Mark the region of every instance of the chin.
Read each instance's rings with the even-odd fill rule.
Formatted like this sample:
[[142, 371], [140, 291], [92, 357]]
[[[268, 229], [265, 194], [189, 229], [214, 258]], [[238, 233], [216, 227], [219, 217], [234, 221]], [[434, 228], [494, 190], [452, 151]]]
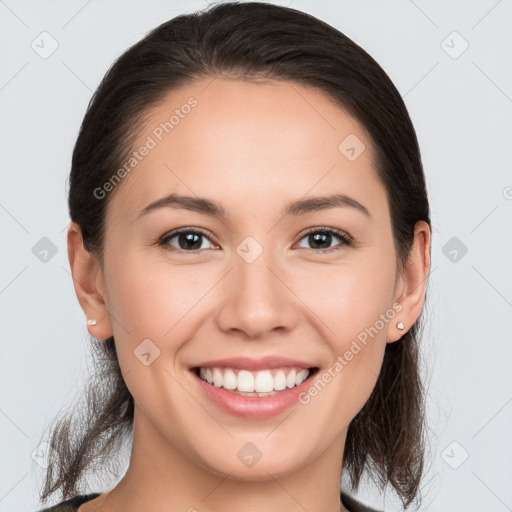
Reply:
[[[292, 458], [288, 449], [281, 451], [274, 449], [269, 449], [270, 453], [266, 453], [265, 449], [260, 450], [255, 446], [259, 443], [256, 439], [254, 444], [236, 437], [236, 447], [232, 450], [227, 448], [219, 451], [218, 457], [214, 460], [205, 460], [203, 457], [203, 464], [210, 472], [224, 477], [228, 474], [230, 479], [240, 481], [267, 481], [272, 477], [276, 478], [285, 476], [293, 473], [299, 469], [304, 467], [307, 455], [302, 456], [295, 451]], [[225, 457], [228, 452], [234, 453], [229, 457]], [[213, 454], [209, 453], [210, 458]]]

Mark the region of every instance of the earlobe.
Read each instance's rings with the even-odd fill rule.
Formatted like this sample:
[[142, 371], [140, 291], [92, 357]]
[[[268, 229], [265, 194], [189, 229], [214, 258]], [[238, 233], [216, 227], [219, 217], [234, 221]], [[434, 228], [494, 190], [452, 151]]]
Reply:
[[67, 235], [68, 256], [75, 292], [87, 319], [87, 327], [91, 335], [98, 339], [107, 339], [113, 335], [104, 286], [102, 268], [96, 256], [85, 249], [80, 226], [71, 221]]
[[408, 328], [405, 323], [401, 321], [397, 321], [388, 329], [387, 336], [387, 343], [393, 343], [400, 340], [407, 332]]
[[414, 239], [408, 258], [403, 265], [399, 281], [400, 285], [400, 292], [397, 298], [402, 307], [399, 317], [396, 324], [388, 330], [388, 337], [387, 342], [390, 343], [400, 340], [405, 333], [415, 324], [419, 317], [423, 307], [425, 296], [427, 280], [429, 274], [431, 261], [430, 260], [431, 244], [430, 227], [425, 221], [420, 221], [415, 224]]

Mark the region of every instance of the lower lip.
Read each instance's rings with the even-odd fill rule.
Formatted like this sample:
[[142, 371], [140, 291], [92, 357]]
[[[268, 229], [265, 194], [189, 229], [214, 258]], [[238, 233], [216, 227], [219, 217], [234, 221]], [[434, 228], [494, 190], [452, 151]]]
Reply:
[[299, 385], [292, 388], [281, 391], [274, 395], [265, 397], [249, 397], [235, 394], [223, 388], [215, 386], [204, 381], [192, 369], [191, 373], [206, 396], [224, 411], [236, 416], [253, 419], [263, 419], [275, 416], [283, 412], [298, 402], [298, 396], [310, 387], [314, 376], [317, 372], [310, 374], [306, 380]]

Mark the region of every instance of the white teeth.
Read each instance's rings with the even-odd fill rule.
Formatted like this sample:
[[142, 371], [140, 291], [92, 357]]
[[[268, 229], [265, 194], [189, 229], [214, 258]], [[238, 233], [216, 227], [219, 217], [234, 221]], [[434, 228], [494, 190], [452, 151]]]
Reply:
[[237, 377], [233, 371], [229, 369], [225, 371], [223, 378], [223, 386], [224, 388], [229, 390], [233, 390], [237, 388]]
[[278, 390], [282, 390], [286, 388], [286, 377], [284, 371], [280, 370], [279, 370], [274, 377], [274, 389], [280, 391]]
[[273, 392], [260, 392], [262, 393], [254, 392], [255, 393], [238, 392], [236, 393], [242, 396], [259, 397], [273, 396], [274, 395], [278, 393], [275, 391], [271, 391]]
[[306, 380], [310, 373], [309, 369], [291, 368], [285, 368], [273, 370], [252, 371], [215, 367], [213, 368], [200, 368], [199, 373], [200, 378], [216, 387], [222, 387], [228, 390], [235, 391], [244, 396], [255, 396], [260, 397], [273, 395], [280, 391], [297, 386]]
[[257, 375], [254, 384], [254, 388], [256, 392], [262, 393], [269, 392], [274, 390], [274, 379], [269, 371], [261, 371], [257, 373]]
[[223, 376], [219, 369], [218, 368], [214, 368], [213, 373], [213, 383], [215, 387], [221, 387], [223, 383]]
[[296, 376], [296, 382], [295, 380], [296, 385], [300, 385], [307, 377], [309, 373], [309, 371], [307, 370], [301, 370], [303, 371], [298, 372]]
[[286, 380], [286, 384], [288, 388], [292, 388], [297, 384], [295, 383], [296, 377], [296, 372], [294, 368], [288, 375]]
[[251, 372], [245, 370], [241, 370], [238, 374], [237, 389], [243, 392], [254, 392], [254, 378]]

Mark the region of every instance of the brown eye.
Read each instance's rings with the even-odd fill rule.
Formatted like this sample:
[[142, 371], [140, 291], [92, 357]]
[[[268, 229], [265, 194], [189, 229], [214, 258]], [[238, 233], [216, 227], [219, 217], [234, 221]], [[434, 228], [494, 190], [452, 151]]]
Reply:
[[[161, 241], [160, 244], [171, 250], [175, 250], [179, 252], [193, 252], [205, 249], [204, 240], [210, 240], [202, 231], [194, 230], [186, 228], [187, 229], [176, 230], [164, 236]], [[172, 239], [176, 242], [171, 243]]]
[[[305, 247], [307, 248], [321, 250], [337, 249], [347, 245], [351, 245], [351, 241], [347, 234], [340, 231], [329, 228], [315, 228], [306, 233], [306, 235], [300, 240], [306, 240], [310, 247]], [[335, 244], [332, 248], [331, 244], [334, 242]], [[339, 243], [335, 243], [337, 239]]]

